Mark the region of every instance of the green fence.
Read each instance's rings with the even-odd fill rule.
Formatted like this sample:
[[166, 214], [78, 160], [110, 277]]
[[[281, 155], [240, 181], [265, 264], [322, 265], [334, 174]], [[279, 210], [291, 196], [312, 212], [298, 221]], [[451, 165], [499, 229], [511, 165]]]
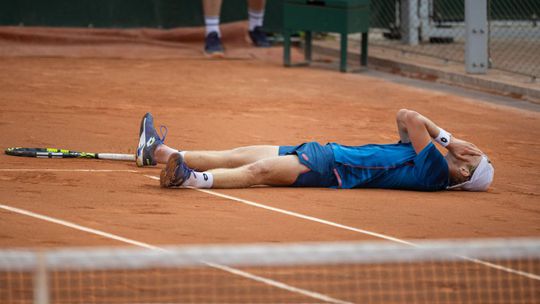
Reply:
[[[409, 53], [419, 54], [442, 59], [445, 62], [464, 62], [466, 33], [465, 22], [465, 0], [413, 0], [416, 6], [415, 16], [418, 22], [404, 23], [403, 8], [405, 1], [393, 0], [382, 0], [376, 4], [381, 11], [372, 16], [372, 22], [371, 26], [370, 45], [399, 50], [402, 54]], [[530, 76], [533, 81], [540, 77], [540, 57], [538, 53], [540, 46], [540, 0], [488, 0], [486, 9], [488, 18], [489, 52], [489, 66], [493, 68]], [[418, 39], [416, 43], [408, 41], [407, 33], [418, 33]]]
[[[538, 19], [539, 9], [540, 4], [539, 0], [489, 0], [489, 6], [490, 18], [496, 20], [531, 20], [535, 18]], [[464, 21], [464, 0], [438, 0], [433, 1], [435, 14], [437, 14], [442, 21]]]

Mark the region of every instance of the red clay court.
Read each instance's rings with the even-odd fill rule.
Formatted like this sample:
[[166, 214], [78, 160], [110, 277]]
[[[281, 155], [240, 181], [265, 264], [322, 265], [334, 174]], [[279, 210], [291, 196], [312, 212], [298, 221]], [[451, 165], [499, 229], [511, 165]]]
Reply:
[[[244, 22], [224, 27], [228, 55], [225, 60], [211, 60], [202, 56], [202, 30], [68, 30], [1, 28], [0, 34], [0, 147], [54, 147], [93, 152], [134, 153], [138, 142], [139, 121], [145, 112], [152, 112], [157, 123], [168, 126], [167, 144], [184, 150], [223, 149], [256, 144], [291, 145], [308, 141], [335, 142], [352, 145], [395, 142], [398, 137], [395, 125], [395, 113], [401, 108], [417, 109], [457, 136], [476, 144], [489, 155], [495, 167], [495, 181], [487, 193], [449, 191], [429, 193], [405, 191], [356, 189], [352, 190], [276, 188], [262, 187], [247, 189], [200, 191], [185, 189], [161, 189], [156, 179], [162, 166], [139, 168], [134, 163], [113, 161], [21, 158], [0, 155], [0, 245], [1, 249], [112, 246], [127, 246], [125, 242], [7, 209], [11, 207], [101, 231], [153, 246], [197, 244], [237, 244], [260, 243], [370, 241], [392, 238], [403, 240], [540, 237], [540, 231], [540, 115], [538, 111], [521, 109], [462, 96], [460, 88], [452, 88], [456, 93], [403, 84], [373, 72], [339, 73], [333, 60], [325, 60], [321, 66], [282, 68], [282, 48], [254, 49], [244, 39]], [[538, 280], [532, 286], [538, 300]], [[301, 50], [294, 54], [301, 59]]]

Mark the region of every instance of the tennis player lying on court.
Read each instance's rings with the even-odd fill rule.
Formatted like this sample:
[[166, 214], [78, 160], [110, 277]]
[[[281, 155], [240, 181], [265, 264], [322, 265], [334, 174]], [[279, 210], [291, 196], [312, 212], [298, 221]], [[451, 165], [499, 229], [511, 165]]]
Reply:
[[[136, 157], [137, 165], [142, 166], [166, 163], [166, 167], [161, 172], [160, 181], [161, 187], [232, 188], [241, 188], [259, 185], [305, 187], [355, 188], [376, 188], [433, 191], [449, 189], [457, 189], [473, 191], [486, 191], [493, 180], [494, 169], [489, 160], [476, 146], [471, 143], [458, 139], [439, 127], [429, 119], [414, 111], [403, 109], [397, 112], [396, 120], [400, 141], [394, 144], [372, 144], [361, 146], [348, 146], [332, 143], [324, 145], [314, 142], [304, 143], [297, 146], [251, 146], [222, 151], [178, 151], [163, 144], [165, 136], [159, 137], [154, 127], [152, 115], [148, 113], [143, 117], [140, 128], [140, 139]], [[444, 157], [435, 146], [432, 140], [445, 147], [448, 152]]]

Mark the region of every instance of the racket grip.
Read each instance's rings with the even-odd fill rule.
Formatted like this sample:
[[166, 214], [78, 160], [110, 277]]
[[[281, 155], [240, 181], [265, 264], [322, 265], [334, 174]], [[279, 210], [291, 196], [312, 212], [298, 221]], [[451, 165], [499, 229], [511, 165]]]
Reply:
[[105, 153], [99, 153], [97, 158], [102, 159], [114, 160], [131, 161], [135, 161], [135, 155], [131, 154], [125, 154]]

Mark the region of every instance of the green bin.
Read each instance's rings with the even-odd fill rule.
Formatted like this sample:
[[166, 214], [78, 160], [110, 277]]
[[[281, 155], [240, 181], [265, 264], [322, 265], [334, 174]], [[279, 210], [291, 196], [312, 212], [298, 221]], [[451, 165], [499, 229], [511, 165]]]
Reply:
[[297, 31], [304, 31], [306, 43], [305, 52], [305, 59], [308, 64], [311, 60], [311, 40], [312, 32], [335, 32], [341, 34], [341, 57], [340, 70], [346, 73], [347, 63], [347, 34], [362, 32], [361, 59], [361, 65], [367, 66], [368, 34], [369, 30], [370, 0], [321, 0], [317, 1], [309, 0], [285, 0], [283, 14], [284, 52], [284, 66], [291, 66], [290, 57], [290, 34]]

